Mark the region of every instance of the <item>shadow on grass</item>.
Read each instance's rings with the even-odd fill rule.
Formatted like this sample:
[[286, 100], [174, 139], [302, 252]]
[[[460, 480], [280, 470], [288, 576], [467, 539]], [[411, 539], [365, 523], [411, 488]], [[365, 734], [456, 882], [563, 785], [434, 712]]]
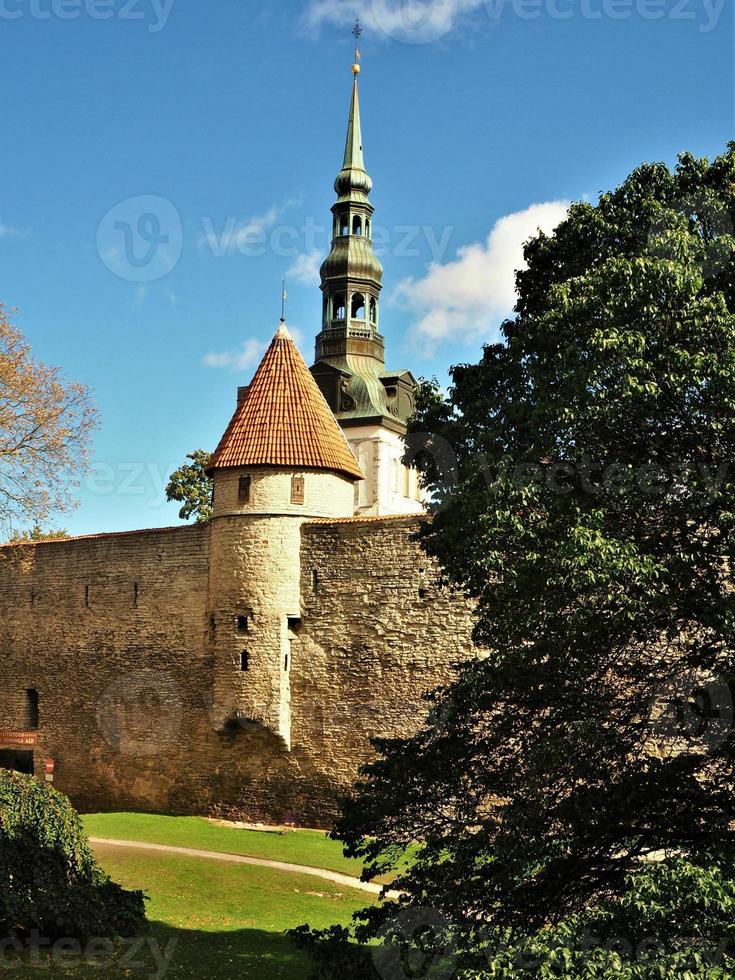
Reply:
[[304, 980], [309, 976], [309, 961], [307, 956], [296, 949], [286, 936], [253, 929], [213, 932], [178, 929], [159, 922], [152, 922], [149, 933], [136, 939], [116, 944], [114, 955], [105, 949], [98, 955], [80, 957], [77, 953], [43, 950], [18, 954], [9, 949], [0, 952], [0, 975], [27, 980], [45, 975], [51, 977], [103, 978], [113, 980], [124, 977], [151, 980], [176, 980], [181, 977], [211, 980], [232, 980], [241, 978], [259, 980]]

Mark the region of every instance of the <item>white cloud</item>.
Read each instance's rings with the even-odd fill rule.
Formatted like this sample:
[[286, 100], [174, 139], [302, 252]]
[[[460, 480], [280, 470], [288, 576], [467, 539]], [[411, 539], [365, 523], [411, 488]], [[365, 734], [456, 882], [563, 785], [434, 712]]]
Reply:
[[21, 239], [27, 239], [30, 237], [30, 233], [13, 227], [6, 224], [0, 220], [0, 239], [10, 238]]
[[310, 286], [319, 286], [319, 272], [323, 258], [322, 252], [317, 251], [313, 251], [299, 255], [286, 273], [287, 280]]
[[[242, 343], [239, 348], [233, 351], [215, 352], [208, 352], [202, 359], [203, 365], [210, 368], [221, 369], [228, 369], [234, 372], [247, 371], [256, 367], [260, 362], [270, 339], [267, 343], [255, 338], [250, 338]], [[303, 338], [301, 331], [289, 324], [288, 328], [295, 345], [301, 349]]]
[[413, 333], [425, 340], [436, 342], [455, 336], [460, 332], [468, 337], [489, 337], [502, 319], [511, 313], [516, 301], [515, 271], [524, 268], [523, 245], [540, 230], [549, 233], [564, 219], [570, 202], [560, 200], [531, 205], [527, 210], [506, 215], [497, 221], [485, 242], [476, 243], [459, 248], [456, 259], [445, 264], [431, 263], [422, 279], [408, 278], [397, 285], [392, 301], [406, 306], [417, 318]]
[[242, 343], [238, 350], [225, 352], [209, 352], [203, 358], [203, 364], [208, 367], [220, 369], [226, 368], [235, 371], [243, 371], [256, 365], [261, 359], [265, 346], [261, 341], [254, 338], [250, 338]]
[[263, 214], [251, 217], [244, 221], [232, 216], [226, 218], [221, 229], [216, 229], [213, 219], [209, 216], [202, 218], [202, 231], [198, 240], [199, 246], [208, 249], [214, 257], [219, 257], [239, 251], [244, 254], [263, 248], [266, 244], [266, 235], [279, 221], [288, 210], [299, 205], [300, 201], [296, 199], [289, 199], [280, 204], [274, 204]]
[[359, 16], [365, 27], [369, 30], [406, 43], [430, 43], [438, 40], [452, 31], [465, 16], [483, 8], [487, 8], [488, 0], [367, 0], [310, 0], [302, 19], [307, 30], [316, 32], [325, 24], [344, 27], [351, 23]]

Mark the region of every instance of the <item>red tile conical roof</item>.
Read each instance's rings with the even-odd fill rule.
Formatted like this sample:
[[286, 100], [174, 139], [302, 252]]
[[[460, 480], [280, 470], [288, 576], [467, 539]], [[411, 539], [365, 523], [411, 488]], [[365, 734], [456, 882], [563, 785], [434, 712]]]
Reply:
[[276, 466], [337, 471], [356, 480], [365, 478], [344, 435], [283, 322], [269, 346], [208, 467], [209, 474], [218, 469], [248, 466]]

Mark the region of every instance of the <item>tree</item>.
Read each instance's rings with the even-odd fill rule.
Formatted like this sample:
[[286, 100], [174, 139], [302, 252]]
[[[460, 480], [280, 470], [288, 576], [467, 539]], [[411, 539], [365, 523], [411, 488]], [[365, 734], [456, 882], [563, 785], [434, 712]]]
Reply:
[[[463, 666], [456, 682], [431, 696], [428, 722], [414, 738], [377, 742], [379, 754], [344, 807], [335, 831], [351, 855], [365, 859], [368, 879], [396, 870], [402, 914], [432, 909], [436, 947], [446, 942], [467, 962], [508, 931], [520, 947], [568, 926], [573, 943], [583, 942], [573, 926], [591, 915], [619, 917], [631, 893], [641, 910], [652, 861], [667, 855], [664, 865], [696, 908], [699, 888], [716, 865], [725, 881], [725, 908], [731, 900], [735, 835], [735, 743], [731, 678], [735, 675], [735, 611], [730, 573], [735, 545], [735, 143], [712, 163], [683, 154], [674, 173], [661, 164], [642, 166], [596, 204], [576, 203], [552, 236], [540, 235], [525, 247], [527, 269], [518, 274], [516, 316], [503, 325], [504, 342], [486, 347], [479, 364], [454, 367], [448, 398], [424, 384], [409, 435], [422, 450], [418, 461], [436, 513], [421, 532], [423, 546], [477, 603], [475, 639], [483, 653]], [[649, 938], [660, 961], [664, 945], [714, 939], [707, 916], [678, 918], [674, 900]], [[398, 931], [395, 902], [363, 912], [354, 933], [362, 943]], [[553, 976], [611, 976], [560, 964]], [[471, 975], [510, 977], [531, 975], [500, 970]], [[407, 870], [400, 862], [414, 848]]]
[[33, 359], [31, 349], [19, 331], [10, 324], [5, 309], [0, 305], [0, 524], [7, 530], [17, 523], [42, 523], [52, 511], [65, 511], [74, 505], [73, 492], [87, 467], [90, 437], [96, 422], [96, 415], [91, 403], [89, 390], [82, 384], [65, 380], [59, 371]]
[[0, 769], [0, 937], [28, 938], [35, 929], [46, 943], [63, 937], [83, 941], [95, 938], [137, 935], [145, 926], [143, 893], [125, 891], [111, 880], [98, 866], [91, 851], [79, 817], [66, 797], [36, 779]]
[[171, 475], [166, 491], [167, 499], [184, 503], [179, 512], [180, 518], [186, 520], [194, 516], [199, 524], [205, 522], [211, 518], [213, 511], [212, 503], [213, 481], [206, 475], [205, 470], [211, 459], [211, 454], [200, 449], [187, 455], [187, 459], [192, 460], [192, 464], [184, 464]]
[[10, 543], [25, 543], [42, 541], [63, 539], [69, 537], [68, 532], [64, 529], [54, 529], [44, 530], [40, 525], [36, 524], [29, 530], [19, 531], [13, 532], [10, 538]]

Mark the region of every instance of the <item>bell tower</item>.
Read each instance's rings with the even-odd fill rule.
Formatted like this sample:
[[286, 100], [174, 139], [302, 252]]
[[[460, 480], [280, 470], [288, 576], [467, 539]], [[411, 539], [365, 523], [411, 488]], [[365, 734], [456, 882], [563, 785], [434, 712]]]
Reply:
[[[383, 281], [383, 267], [373, 248], [374, 207], [370, 201], [372, 180], [365, 168], [358, 84], [360, 53], [356, 47], [350, 108], [343, 164], [334, 184], [337, 199], [332, 208], [332, 248], [321, 268], [322, 328], [316, 339], [316, 357], [311, 372], [341, 426], [366, 477], [356, 488], [355, 511], [365, 515], [419, 513], [423, 511], [416, 472], [402, 465], [407, 420], [413, 410], [416, 380], [408, 370], [386, 371], [384, 338], [380, 332], [380, 297]], [[362, 32], [358, 22], [353, 33], [358, 41]]]

